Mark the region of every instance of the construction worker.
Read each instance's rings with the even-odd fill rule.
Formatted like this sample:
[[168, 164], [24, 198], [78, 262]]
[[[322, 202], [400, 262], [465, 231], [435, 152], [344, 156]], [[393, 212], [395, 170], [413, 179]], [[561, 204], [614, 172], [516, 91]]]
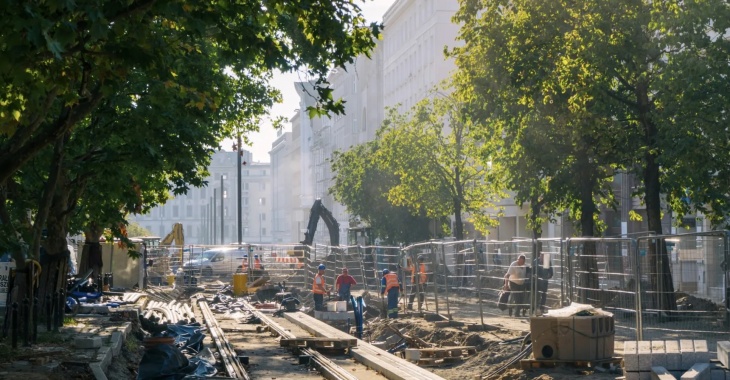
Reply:
[[349, 301], [351, 294], [350, 295], [351, 286], [357, 284], [356, 280], [349, 274], [347, 268], [342, 268], [342, 274], [337, 277], [335, 284], [335, 289], [338, 295], [338, 300], [343, 301]]
[[407, 308], [411, 310], [413, 309], [413, 305], [416, 295], [418, 295], [418, 309], [420, 310], [425, 300], [425, 293], [428, 276], [427, 277], [426, 266], [423, 255], [419, 255], [417, 258], [418, 266], [412, 264], [409, 269], [411, 273], [411, 280], [412, 288]]
[[383, 269], [383, 276], [381, 280], [381, 294], [387, 294], [387, 314], [388, 318], [398, 318], [398, 306], [399, 294], [401, 286], [399, 278], [395, 272], [391, 272], [387, 269]]
[[326, 268], [324, 264], [320, 264], [318, 267], [318, 272], [315, 276], [313, 282], [313, 286], [312, 290], [315, 307], [315, 311], [324, 311], [324, 295], [329, 293], [330, 290], [327, 288], [326, 283], [324, 276], [325, 270]]
[[242, 261], [242, 265], [241, 267], [243, 273], [247, 272], [249, 267], [248, 256], [247, 254], [244, 254]]
[[258, 255], [254, 255], [254, 259], [253, 268], [255, 270], [259, 270], [263, 269], [262, 263], [261, 260]]

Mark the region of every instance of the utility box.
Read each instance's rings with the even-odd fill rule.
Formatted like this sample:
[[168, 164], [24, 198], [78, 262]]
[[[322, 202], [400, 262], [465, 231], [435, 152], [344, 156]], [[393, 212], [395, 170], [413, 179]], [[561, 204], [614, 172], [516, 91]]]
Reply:
[[[592, 361], [612, 358], [614, 353], [614, 345], [615, 329], [613, 315], [595, 308], [592, 312], [584, 311], [578, 315], [566, 316], [544, 316], [531, 318], [530, 324], [533, 347], [533, 354], [536, 360], [585, 361]], [[589, 313], [594, 315], [584, 315]]]

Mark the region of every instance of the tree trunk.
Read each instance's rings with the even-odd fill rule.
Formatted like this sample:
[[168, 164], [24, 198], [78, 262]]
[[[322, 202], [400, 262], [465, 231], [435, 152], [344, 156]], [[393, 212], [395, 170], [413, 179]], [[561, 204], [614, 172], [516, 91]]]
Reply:
[[[643, 177], [645, 189], [645, 199], [648, 227], [649, 231], [659, 235], [663, 234], [661, 220], [661, 200], [660, 165], [658, 161], [659, 151], [656, 147], [658, 130], [650, 117], [650, 103], [648, 95], [648, 85], [642, 81], [637, 87], [636, 91], [639, 107], [639, 119], [644, 130], [645, 148]], [[655, 244], [650, 244], [648, 248], [649, 262], [649, 268], [641, 268], [641, 273], [649, 273], [651, 288], [647, 290], [652, 294], [652, 305], [659, 310], [676, 310], [676, 304], [669, 258], [665, 242], [663, 239]]]
[[[580, 198], [581, 215], [580, 216], [581, 236], [590, 238], [595, 236], [595, 223], [594, 219], [597, 209], [593, 196], [593, 191], [596, 185], [593, 171], [588, 159], [587, 153], [583, 151], [578, 154]], [[589, 304], [595, 303], [598, 299], [597, 292], [591, 289], [599, 289], [598, 272], [598, 267], [596, 255], [596, 243], [593, 241], [583, 241], [583, 249], [579, 257], [579, 267], [580, 272], [578, 278], [578, 302]]]

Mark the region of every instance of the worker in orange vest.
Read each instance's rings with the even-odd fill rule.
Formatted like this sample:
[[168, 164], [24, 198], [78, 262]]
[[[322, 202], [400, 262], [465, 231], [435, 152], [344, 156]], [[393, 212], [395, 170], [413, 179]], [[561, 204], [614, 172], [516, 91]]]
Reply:
[[392, 272], [387, 269], [383, 269], [383, 276], [381, 280], [381, 294], [387, 294], [387, 314], [388, 318], [398, 318], [398, 306], [399, 294], [401, 287], [400, 281], [396, 273]]
[[314, 277], [312, 290], [315, 307], [315, 311], [324, 311], [324, 295], [329, 293], [330, 290], [327, 288], [325, 279], [324, 275], [326, 267], [323, 263], [318, 266], [318, 272]]
[[258, 270], [264, 269], [263, 268], [261, 260], [258, 255], [254, 255], [254, 260], [253, 269]]
[[417, 258], [418, 266], [412, 264], [409, 269], [411, 273], [411, 281], [412, 287], [407, 308], [411, 310], [413, 309], [413, 303], [417, 294], [418, 294], [418, 309], [420, 310], [425, 300], [425, 295], [427, 280], [428, 278], [423, 256], [419, 255]]

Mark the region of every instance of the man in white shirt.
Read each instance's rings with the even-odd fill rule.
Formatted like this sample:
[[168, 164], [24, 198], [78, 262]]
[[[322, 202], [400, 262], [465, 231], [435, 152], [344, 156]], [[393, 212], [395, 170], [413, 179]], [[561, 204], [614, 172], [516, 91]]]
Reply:
[[521, 309], [524, 317], [526, 316], [527, 310], [527, 306], [524, 301], [526, 273], [526, 268], [525, 263], [526, 259], [525, 255], [519, 255], [517, 260], [511, 263], [504, 278], [504, 287], [510, 291], [510, 300], [509, 315], [512, 316], [513, 306], [515, 309], [515, 317], [519, 317]]

